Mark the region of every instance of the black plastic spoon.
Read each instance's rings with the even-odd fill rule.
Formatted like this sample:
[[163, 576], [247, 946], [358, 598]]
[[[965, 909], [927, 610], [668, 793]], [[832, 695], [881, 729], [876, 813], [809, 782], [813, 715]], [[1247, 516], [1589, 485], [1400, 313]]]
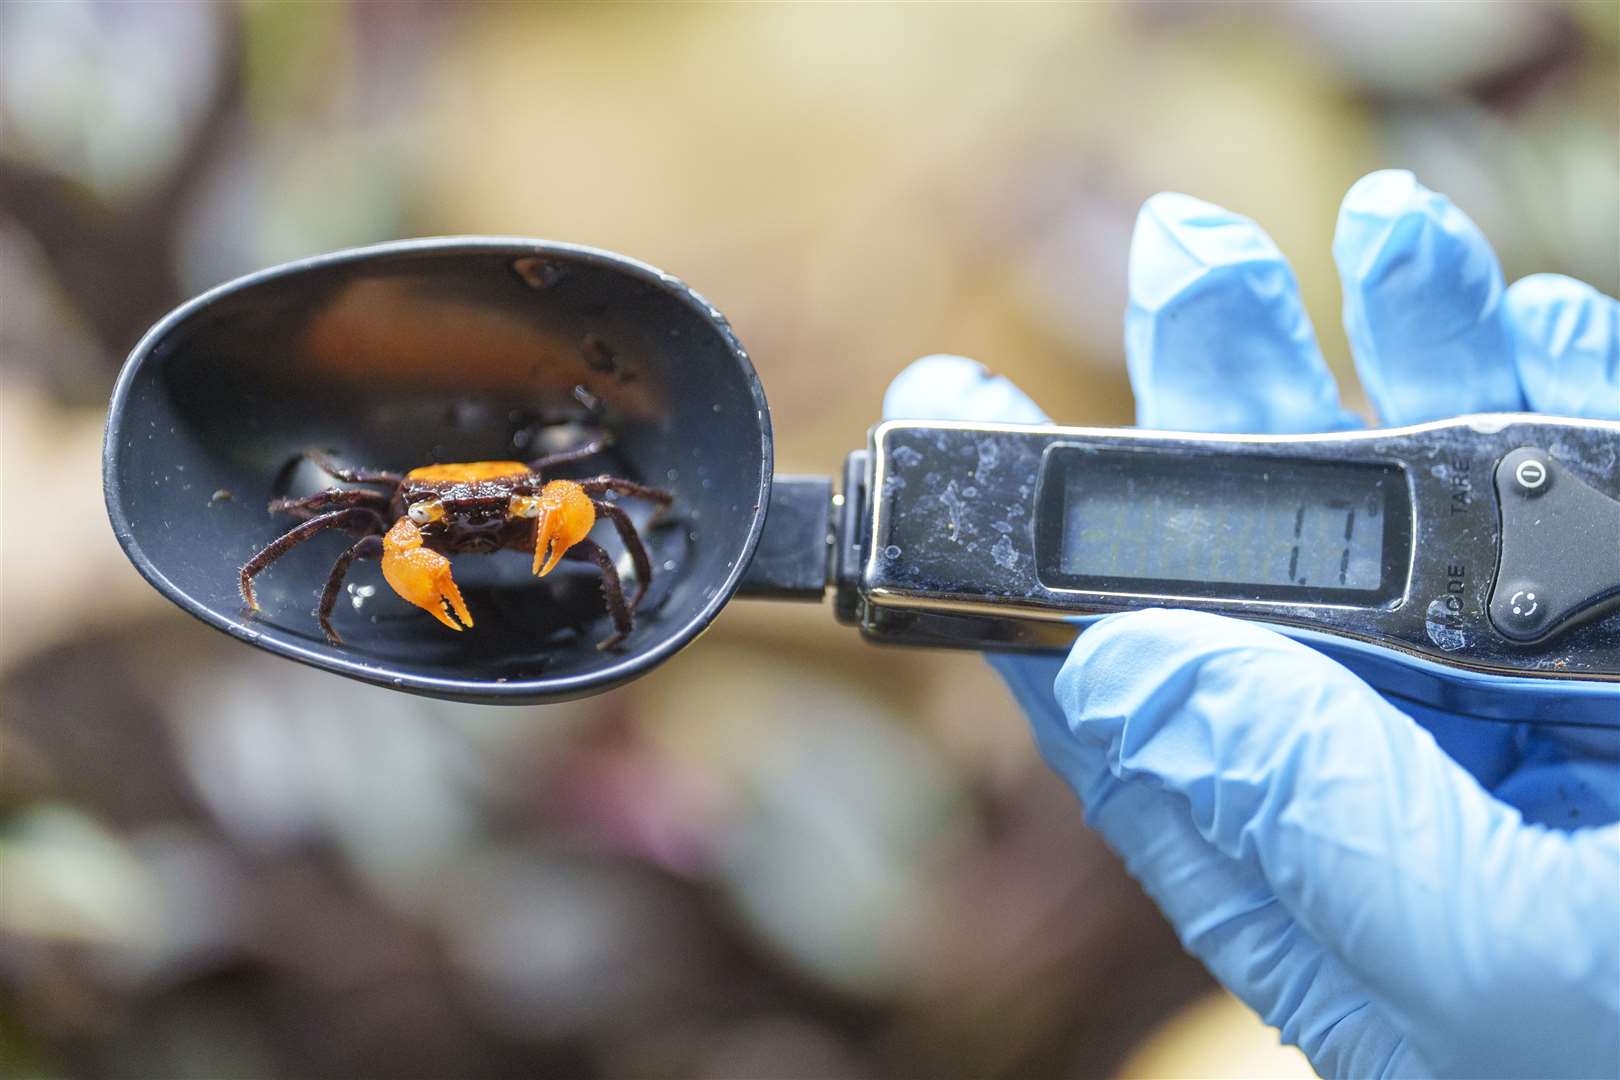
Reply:
[[[453, 238], [397, 242], [304, 260], [238, 279], [185, 304], [158, 323], [133, 350], [113, 394], [103, 456], [104, 488], [113, 530], [136, 567], [162, 593], [199, 619], [261, 648], [347, 676], [422, 694], [478, 702], [558, 700], [597, 692], [645, 672], [701, 633], [736, 589], [761, 537], [772, 487], [772, 435], [764, 393], [746, 353], [719, 312], [681, 281], [635, 260], [588, 248], [508, 238]], [[455, 575], [478, 622], [458, 634], [391, 594], [373, 564], [356, 564], [334, 620], [346, 644], [328, 645], [312, 612], [333, 560], [352, 541], [338, 529], [301, 544], [256, 579], [262, 611], [250, 617], [237, 592], [238, 569], [250, 556], [293, 523], [266, 511], [271, 498], [311, 492], [332, 483], [298, 456], [319, 447], [349, 465], [400, 471], [437, 462], [536, 458], [600, 427], [613, 434], [610, 450], [559, 475], [610, 472], [674, 491], [674, 510], [658, 524], [639, 516], [655, 572], [633, 632], [618, 651], [598, 651], [607, 626], [597, 577], [590, 565], [569, 563], [537, 582], [522, 555], [459, 556]], [[606, 529], [603, 545], [620, 552]]]

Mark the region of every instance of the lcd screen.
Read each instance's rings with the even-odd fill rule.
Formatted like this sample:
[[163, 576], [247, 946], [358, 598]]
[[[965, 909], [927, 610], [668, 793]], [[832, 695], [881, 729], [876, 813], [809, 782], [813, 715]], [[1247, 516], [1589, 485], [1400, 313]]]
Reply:
[[1303, 602], [1376, 602], [1405, 578], [1407, 525], [1405, 486], [1398, 466], [1221, 454], [1208, 455], [1058, 446], [1047, 456], [1038, 527], [1043, 580], [1058, 587], [1175, 595], [1230, 596]]

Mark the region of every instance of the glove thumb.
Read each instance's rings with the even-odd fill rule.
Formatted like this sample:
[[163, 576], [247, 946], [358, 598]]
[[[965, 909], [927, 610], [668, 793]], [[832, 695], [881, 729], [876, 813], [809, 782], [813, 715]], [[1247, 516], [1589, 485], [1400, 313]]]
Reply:
[[1620, 1060], [1620, 826], [1566, 833], [1529, 825], [1446, 755], [1429, 734], [1341, 666], [1264, 628], [1200, 613], [1152, 611], [1105, 619], [1083, 634], [1056, 683], [1071, 738], [1100, 750], [1112, 775], [1128, 784], [1144, 782], [1184, 801], [1193, 827], [1220, 854], [1256, 872], [1297, 924], [1360, 984], [1429, 1067], [1443, 1073], [1490, 1075], [1527, 1070], [1549, 1075], [1612, 1074]]

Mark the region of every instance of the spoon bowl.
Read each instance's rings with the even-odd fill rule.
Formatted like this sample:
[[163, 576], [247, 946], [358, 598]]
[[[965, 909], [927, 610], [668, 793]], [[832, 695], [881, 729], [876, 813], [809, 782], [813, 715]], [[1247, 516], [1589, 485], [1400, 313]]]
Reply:
[[[107, 507], [116, 535], [135, 566], [163, 595], [208, 624], [280, 655], [380, 685], [456, 700], [517, 703], [559, 700], [601, 691], [645, 672], [701, 633], [736, 589], [758, 542], [772, 485], [772, 437], [764, 393], [746, 353], [719, 312], [681, 281], [632, 259], [588, 248], [521, 239], [454, 238], [398, 242], [331, 254], [266, 270], [216, 288], [167, 315], [132, 350], [113, 395], [102, 464]], [[617, 650], [596, 648], [611, 632], [594, 566], [565, 562], [545, 580], [534, 579], [522, 552], [455, 556], [455, 576], [476, 620], [472, 628], [456, 634], [388, 590], [375, 563], [355, 563], [333, 619], [345, 645], [328, 644], [312, 612], [332, 563], [353, 539], [333, 529], [296, 547], [255, 579], [261, 610], [250, 618], [236, 589], [239, 567], [295, 521], [265, 509], [272, 498], [305, 494], [336, 483], [300, 456], [320, 448], [347, 465], [399, 471], [437, 462], [533, 459], [583, 442], [604, 429], [614, 440], [605, 453], [547, 475], [575, 477], [609, 473], [673, 491], [675, 503], [660, 520], [636, 500], [625, 500], [649, 549], [655, 573], [631, 634]], [[631, 573], [612, 529], [600, 523], [593, 535]]]

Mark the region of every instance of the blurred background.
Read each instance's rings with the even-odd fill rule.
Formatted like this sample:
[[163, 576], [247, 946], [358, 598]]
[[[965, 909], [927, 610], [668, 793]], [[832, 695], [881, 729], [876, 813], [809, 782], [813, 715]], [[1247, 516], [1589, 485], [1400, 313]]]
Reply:
[[1554, 269], [1620, 290], [1620, 20], [1615, 3], [1203, 3], [941, 6], [58, 3], [0, 4], [0, 1074], [23, 1077], [902, 1076], [1309, 1075], [1305, 1062], [1214, 986], [1083, 822], [1071, 794], [1042, 767], [1013, 704], [977, 657], [870, 648], [822, 609], [732, 604], [701, 642], [642, 682], [587, 702], [527, 710], [460, 707], [375, 690], [268, 657], [197, 625], [145, 587], [117, 549], [100, 503], [99, 455], [106, 400], [120, 362], [145, 327], [185, 297], [234, 276], [298, 256], [394, 237], [455, 233], [523, 234], [614, 248], [680, 275], [728, 313], [765, 380], [783, 471], [828, 472], [861, 442], [892, 374], [926, 352], [964, 352], [1015, 378], [1063, 422], [1129, 423], [1120, 341], [1128, 234], [1142, 198], [1183, 189], [1257, 218], [1292, 258], [1325, 349], [1356, 406], [1329, 247], [1339, 197], [1366, 170], [1400, 164], [1454, 198], [1494, 239], [1509, 276]]

